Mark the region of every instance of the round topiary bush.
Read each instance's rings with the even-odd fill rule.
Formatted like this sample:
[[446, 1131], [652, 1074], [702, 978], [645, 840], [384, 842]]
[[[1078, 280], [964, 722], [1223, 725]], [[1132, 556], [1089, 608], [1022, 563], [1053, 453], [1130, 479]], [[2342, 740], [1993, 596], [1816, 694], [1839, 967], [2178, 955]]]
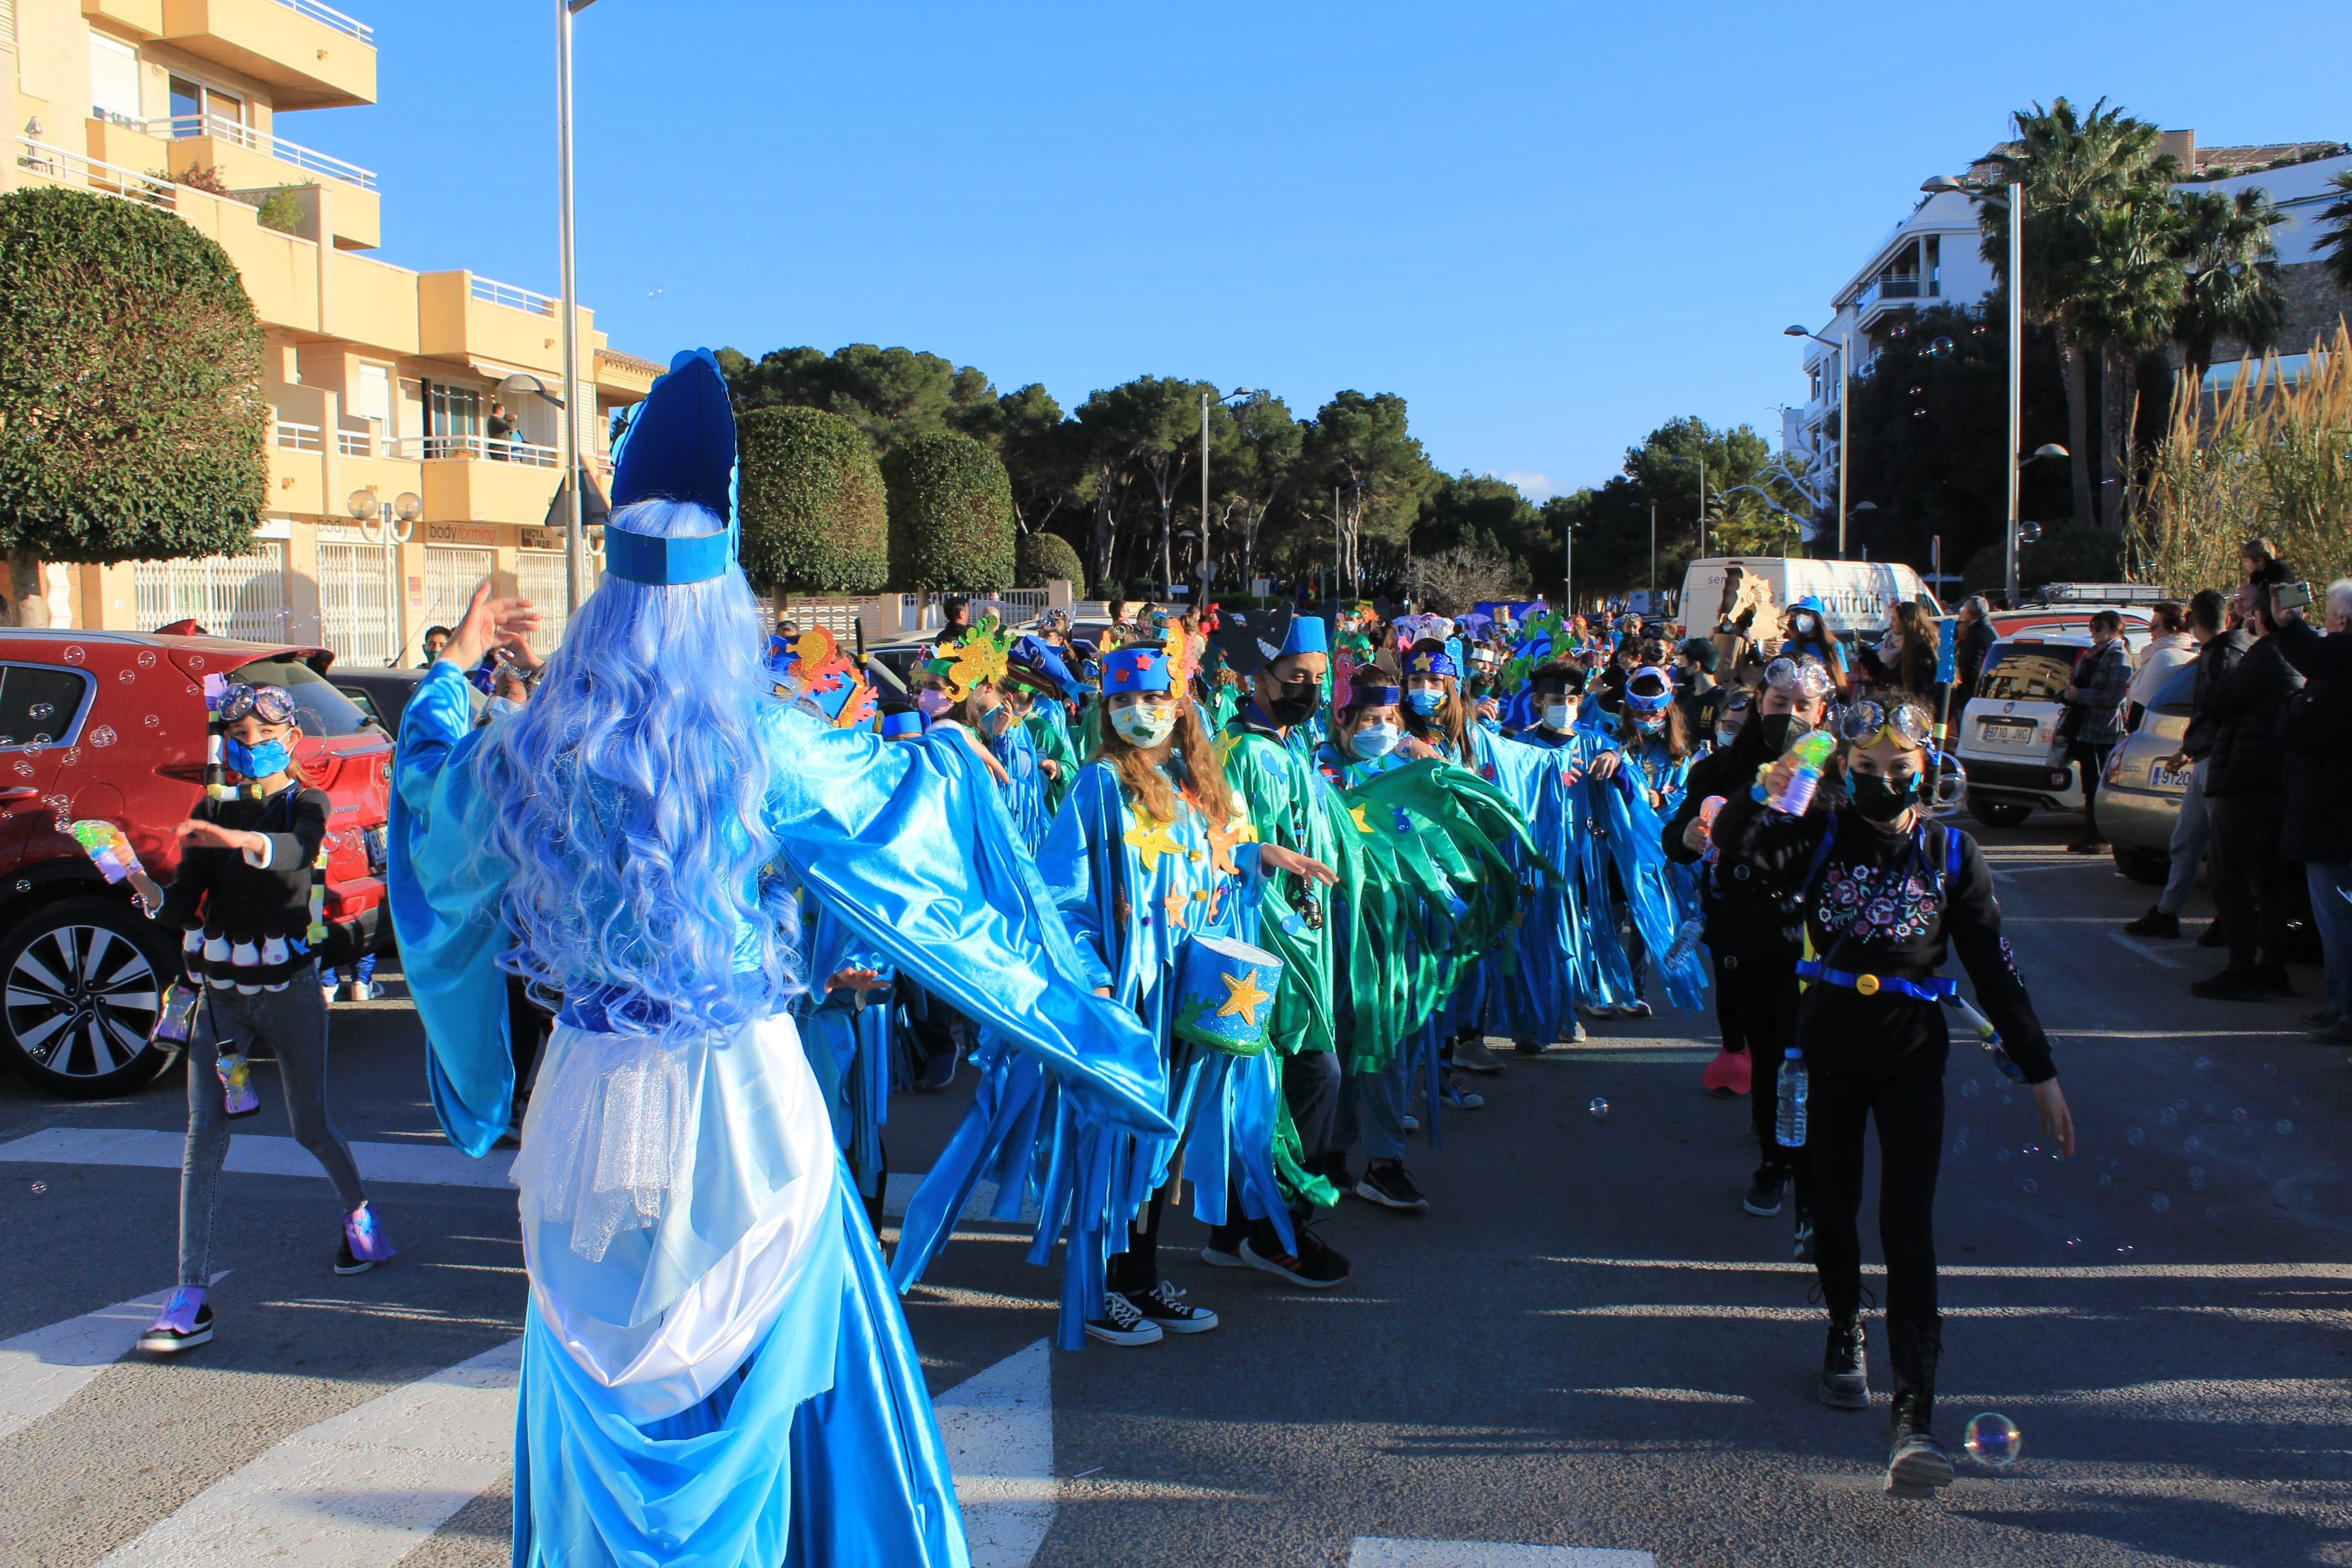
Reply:
[[826, 411], [801, 406], [772, 406], [743, 414], [738, 421], [739, 503], [742, 522], [741, 558], [747, 575], [759, 589], [814, 593], [866, 594], [882, 589], [890, 574], [885, 485], [869, 441], [851, 420]]
[[34, 186], [0, 195], [0, 546], [58, 562], [103, 563], [239, 552], [247, 547], [267, 500], [269, 406], [261, 390], [263, 333], [234, 264], [220, 246], [167, 211], [125, 199]]
[[1055, 579], [1069, 581], [1082, 596], [1085, 584], [1084, 569], [1075, 548], [1058, 534], [1042, 531], [1021, 536], [1016, 545], [1016, 588], [1040, 589]]
[[880, 464], [887, 491], [892, 580], [904, 590], [1000, 589], [1013, 586], [1015, 575], [1015, 522], [1009, 479], [1002, 461], [982, 444], [959, 434], [917, 436], [892, 448]]

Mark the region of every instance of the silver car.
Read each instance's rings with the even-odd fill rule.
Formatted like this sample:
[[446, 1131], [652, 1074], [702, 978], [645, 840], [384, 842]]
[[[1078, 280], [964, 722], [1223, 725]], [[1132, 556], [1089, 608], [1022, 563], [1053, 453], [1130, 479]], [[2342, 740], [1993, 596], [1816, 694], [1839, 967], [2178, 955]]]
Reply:
[[2159, 689], [2136, 730], [2113, 750], [2096, 797], [2097, 827], [2111, 846], [2115, 864], [2128, 878], [2149, 886], [2163, 886], [2169, 873], [2169, 843], [2189, 780], [2188, 769], [2174, 770], [2169, 764], [2178, 752], [2190, 717], [2195, 671], [2194, 662], [2179, 668]]

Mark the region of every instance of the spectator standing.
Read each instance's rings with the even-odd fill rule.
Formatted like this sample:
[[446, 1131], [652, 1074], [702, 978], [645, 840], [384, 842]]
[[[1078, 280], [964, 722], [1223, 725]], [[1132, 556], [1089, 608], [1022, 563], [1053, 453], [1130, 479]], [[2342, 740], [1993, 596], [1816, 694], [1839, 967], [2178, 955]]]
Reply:
[[429, 670], [450, 638], [450, 629], [444, 626], [436, 625], [426, 627], [421, 641], [424, 657], [416, 668]]
[[2294, 994], [2284, 963], [2283, 946], [2294, 868], [2279, 854], [2285, 749], [2278, 730], [2288, 702], [2305, 683], [2289, 655], [2321, 640], [2298, 610], [2276, 611], [2269, 589], [2287, 575], [2274, 562], [2259, 572], [2267, 581], [2240, 589], [2240, 605], [2251, 631], [2260, 634], [2215, 691], [2211, 710], [2218, 721], [2206, 789], [2211, 818], [2211, 882], [2230, 962], [2221, 973], [2190, 985], [2191, 994], [2210, 999], [2242, 1000]]
[[519, 426], [501, 403], [493, 401], [488, 414], [486, 426], [489, 455], [494, 460], [511, 461], [511, 449]]
[[1955, 660], [1955, 685], [1951, 705], [1956, 715], [1964, 710], [1967, 703], [1975, 695], [1987, 658], [1997, 637], [1990, 619], [1990, 605], [1983, 595], [1974, 595], [1966, 600], [1958, 610]]
[[1727, 694], [1717, 682], [1721, 653], [1710, 638], [1699, 637], [1685, 640], [1678, 653], [1679, 690], [1675, 700], [1683, 710], [1688, 733], [1695, 742], [1710, 741]]
[[2126, 693], [2126, 731], [2137, 731], [2146, 710], [2175, 670], [2195, 659], [2197, 645], [2189, 629], [2187, 613], [2180, 605], [2167, 600], [2153, 606], [2150, 620], [2151, 642], [2139, 653]]
[[2204, 788], [2213, 735], [2219, 725], [2210, 711], [2210, 697], [2252, 641], [2242, 630], [2225, 629], [2226, 604], [2221, 593], [2208, 588], [2193, 597], [2185, 615], [2196, 648], [2191, 719], [2182, 738], [2180, 750], [2168, 763], [2171, 772], [2188, 771], [2189, 778], [2169, 843], [2170, 869], [2168, 882], [2157, 903], [2143, 916], [2123, 927], [2127, 933], [2145, 937], [2178, 938], [2181, 933], [2179, 915], [2206, 857], [2210, 820]]
[[2060, 736], [2067, 743], [2069, 759], [2079, 764], [2084, 804], [2084, 837], [2067, 847], [2074, 854], [2098, 853], [2105, 849], [2095, 815], [2095, 791], [2110, 753], [2122, 736], [2122, 709], [2131, 673], [2128, 654], [2121, 637], [2121, 616], [2112, 609], [2095, 612], [2090, 619], [2091, 648], [2077, 666], [2073, 681], [2062, 693], [2067, 706], [2060, 722]]
[[2324, 636], [2296, 648], [2307, 683], [2287, 704], [2280, 732], [2286, 751], [2281, 855], [2303, 863], [2315, 926], [2321, 938], [2326, 978], [2325, 1004], [2304, 1019], [2324, 1044], [2352, 1044], [2352, 577], [2332, 583], [2326, 593]]

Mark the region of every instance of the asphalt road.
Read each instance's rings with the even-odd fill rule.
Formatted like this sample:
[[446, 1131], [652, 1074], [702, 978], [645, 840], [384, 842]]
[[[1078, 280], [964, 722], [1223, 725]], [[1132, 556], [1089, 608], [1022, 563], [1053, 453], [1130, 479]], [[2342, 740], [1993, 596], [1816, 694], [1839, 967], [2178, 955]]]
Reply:
[[[2007, 919], [2084, 1133], [2073, 1162], [2042, 1152], [2029, 1102], [1970, 1052], [1955, 1054], [1938, 1222], [1948, 1329], [1939, 1429], [1954, 1444], [1970, 1415], [1998, 1409], [2023, 1428], [2023, 1457], [2002, 1470], [1970, 1463], [1943, 1500], [1900, 1502], [1879, 1490], [1886, 1424], [1883, 1357], [1871, 1414], [1830, 1412], [1811, 1397], [1823, 1322], [1781, 1219], [1748, 1217], [1738, 1202], [1753, 1159], [1744, 1103], [1710, 1100], [1698, 1087], [1712, 1026], [1688, 1017], [1591, 1026], [1591, 1041], [1485, 1081], [1486, 1108], [1446, 1117], [1444, 1146], [1409, 1156], [1433, 1209], [1406, 1217], [1345, 1203], [1324, 1233], [1357, 1262], [1350, 1287], [1322, 1296], [1198, 1264], [1191, 1219], [1169, 1224], [1169, 1272], [1225, 1317], [1214, 1334], [1051, 1358], [1051, 1524], [1033, 1559], [1042, 1565], [1336, 1564], [1404, 1560], [1362, 1540], [1454, 1541], [1651, 1552], [1658, 1564], [2352, 1563], [2352, 1201], [2344, 1153], [2352, 1122], [2352, 1063], [2295, 1024], [2318, 981], [2302, 969], [2303, 1001], [2232, 1007], [2185, 994], [2215, 954], [2118, 934], [2148, 897], [2105, 864], [2060, 853], [2069, 823], [2047, 817], [1990, 840]], [[154, 1559], [151, 1528], [226, 1494], [280, 1444], [514, 1338], [524, 1292], [508, 1189], [402, 1183], [376, 1188], [401, 1258], [351, 1280], [331, 1274], [337, 1221], [327, 1184], [311, 1176], [228, 1175], [216, 1245], [218, 1339], [173, 1364], [100, 1361], [61, 1398], [23, 1393], [52, 1362], [14, 1338], [164, 1289], [173, 1276], [173, 1170], [23, 1159], [0, 1149], [0, 1563], [69, 1565]], [[935, 1394], [1003, 1363], [1052, 1331], [1054, 1273], [1027, 1265], [1013, 1232], [981, 1226], [952, 1244], [907, 1310]], [[388, 1003], [336, 1008], [334, 1102], [352, 1139], [433, 1149], [414, 1013]], [[504, 1563], [509, 1493], [493, 1452], [415, 1541], [374, 1561]], [[182, 1127], [177, 1075], [124, 1101], [72, 1106], [0, 1087], [0, 1145], [45, 1131]], [[889, 1142], [902, 1168], [923, 1168], [962, 1110], [954, 1094], [897, 1105]], [[1465, 1547], [1426, 1562], [1636, 1563], [1601, 1555], [1478, 1555]], [[239, 1132], [285, 1135], [273, 1077], [261, 1073], [267, 1111]]]

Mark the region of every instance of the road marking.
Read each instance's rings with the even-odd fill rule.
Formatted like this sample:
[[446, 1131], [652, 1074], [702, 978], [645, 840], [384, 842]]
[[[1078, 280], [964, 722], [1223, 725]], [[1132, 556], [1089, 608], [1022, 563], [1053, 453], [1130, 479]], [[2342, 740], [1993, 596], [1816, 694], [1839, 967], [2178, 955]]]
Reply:
[[521, 1341], [514, 1340], [289, 1436], [104, 1559], [100, 1568], [227, 1568], [231, 1565], [293, 1562], [325, 1568], [390, 1568], [509, 1468], [511, 1459]]
[[1747, 1405], [1754, 1403], [1748, 1396], [1699, 1389], [1628, 1386], [1612, 1388], [1583, 1388], [1568, 1391], [1581, 1395], [1671, 1403], [1721, 1405]]
[[2109, 931], [2105, 934], [2113, 942], [2147, 961], [2165, 968], [2177, 971], [2183, 967], [2179, 962], [2162, 955], [2119, 932]]
[[[107, 1165], [179, 1170], [183, 1163], [184, 1134], [153, 1130], [59, 1127], [44, 1130], [0, 1145], [0, 1162]], [[513, 1152], [500, 1150], [478, 1161], [445, 1143], [395, 1143], [360, 1142], [350, 1145], [362, 1178], [369, 1182], [507, 1188]], [[326, 1178], [315, 1158], [291, 1137], [233, 1134], [224, 1169], [233, 1173]]]
[[1053, 1474], [1053, 1416], [1049, 1342], [1042, 1339], [938, 1396], [933, 1405], [954, 1473], [973, 1568], [1028, 1568], [1042, 1545], [1055, 1516], [1060, 1486]]
[[1353, 1542], [1347, 1568], [1657, 1568], [1654, 1554], [1644, 1551], [1550, 1546], [1464, 1541], [1427, 1541], [1358, 1537]]
[[[167, 1289], [21, 1334], [0, 1342], [0, 1438], [55, 1410], [128, 1352], [161, 1310], [171, 1289]], [[212, 1276], [215, 1285], [227, 1274], [225, 1269]]]
[[[1937, 1276], [2003, 1279], [2313, 1279], [2352, 1280], [2352, 1263], [2330, 1262], [2132, 1264], [2063, 1266], [2006, 1266], [1938, 1263]], [[1577, 1267], [1712, 1272], [1746, 1272], [1814, 1275], [1813, 1266], [1764, 1261], [1538, 1256], [1533, 1261]], [[1875, 1267], [1868, 1271], [1869, 1277], [1883, 1277]]]

